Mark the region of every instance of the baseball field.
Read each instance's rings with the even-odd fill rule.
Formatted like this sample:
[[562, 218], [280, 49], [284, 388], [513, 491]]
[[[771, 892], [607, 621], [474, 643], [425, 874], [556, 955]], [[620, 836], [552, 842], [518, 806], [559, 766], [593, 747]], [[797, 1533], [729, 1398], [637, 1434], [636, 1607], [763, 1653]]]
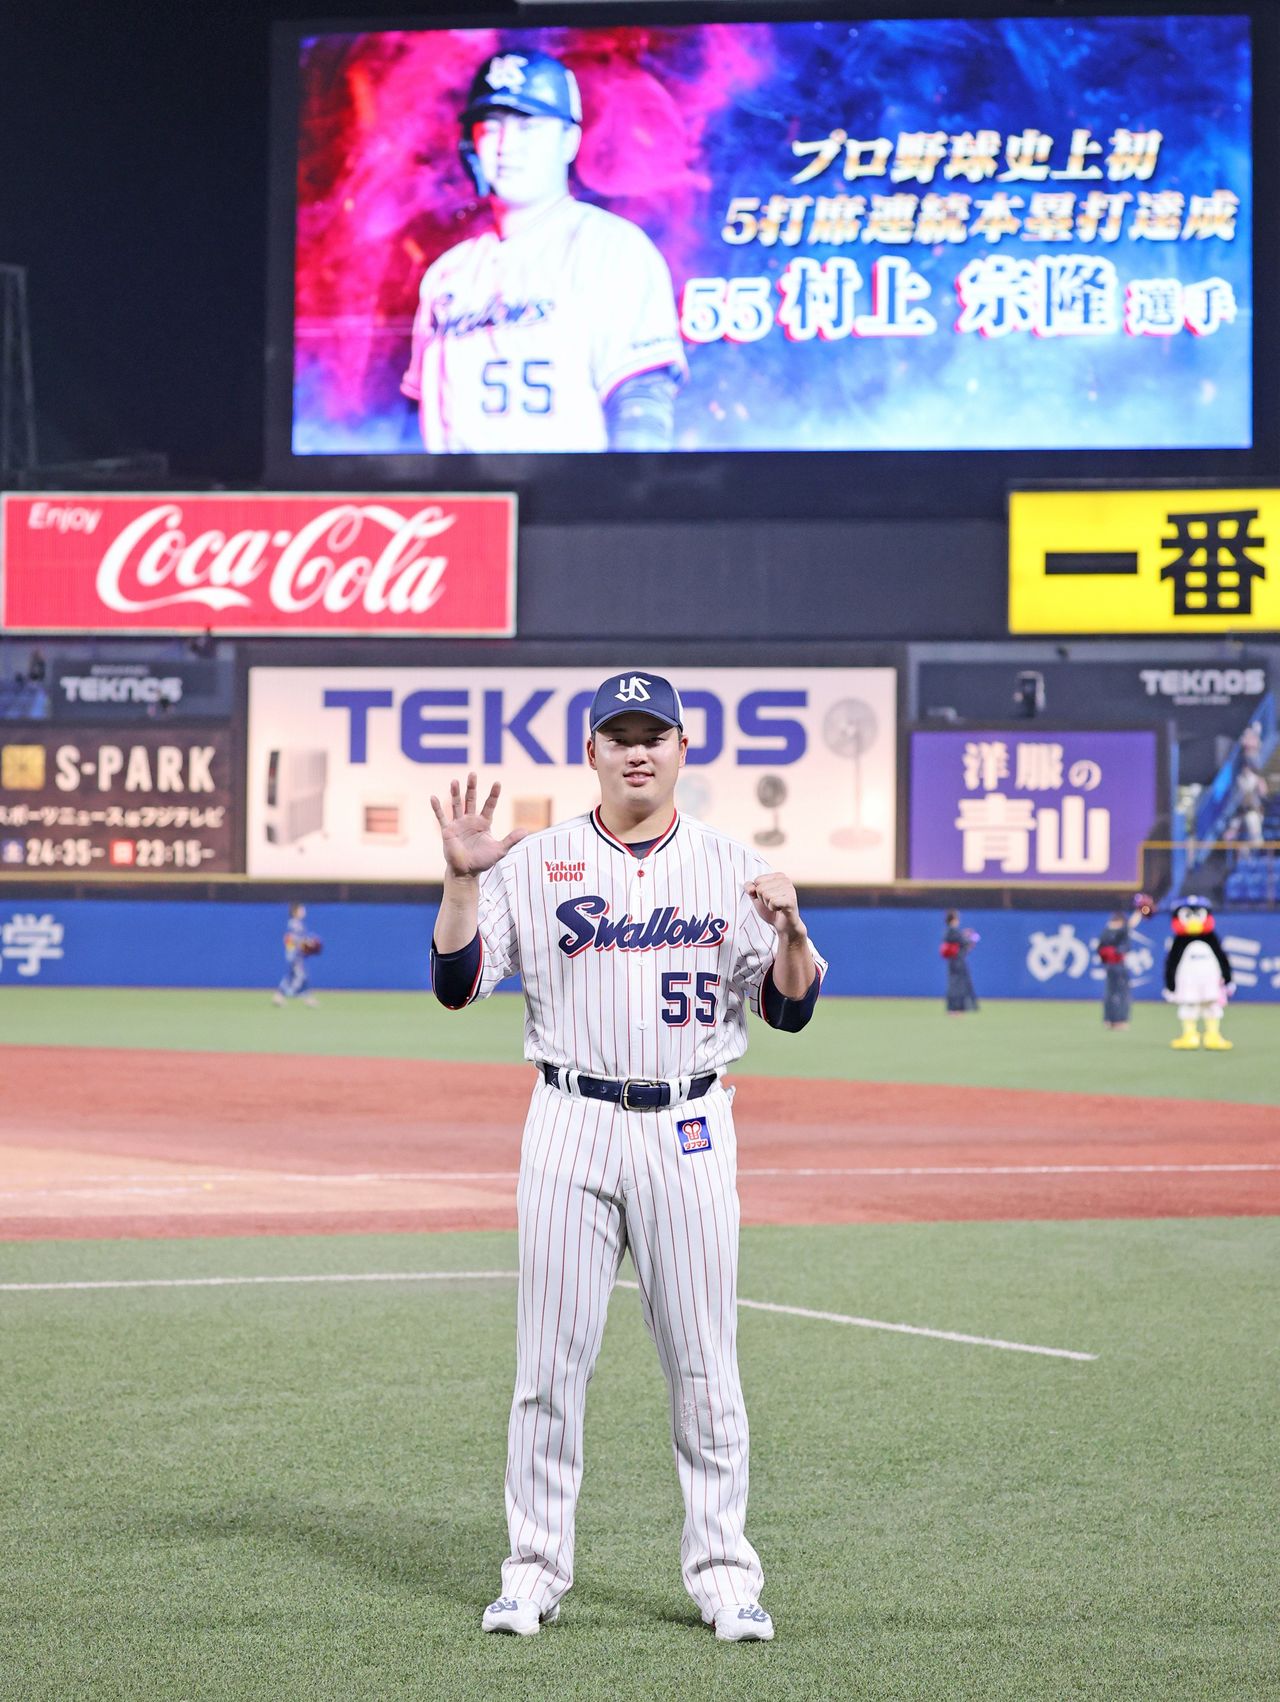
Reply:
[[979, 1016], [948, 1020], [938, 1002], [829, 1000], [801, 1036], [758, 1031], [736, 1081], [742, 1221], [740, 1355], [753, 1429], [750, 1535], [763, 1556], [775, 1642], [717, 1645], [679, 1585], [680, 1508], [660, 1374], [625, 1263], [589, 1403], [575, 1586], [557, 1624], [531, 1640], [480, 1635], [506, 1546], [501, 1487], [514, 1352], [514, 1181], [531, 1071], [519, 1059], [521, 1007], [510, 997], [452, 1016], [424, 995], [322, 994], [318, 1009], [274, 1008], [265, 994], [65, 990], [0, 988], [0, 1508], [0, 1698], [24, 1702], [596, 1698], [1171, 1699], [1232, 1702], [1280, 1695], [1277, 1301], [1280, 1297], [1280, 1082], [1273, 1008], [1232, 1009], [1229, 1055], [1171, 1053], [1172, 1015], [1141, 1005], [1129, 1032], [1105, 1034], [1094, 1004], [988, 1004]]

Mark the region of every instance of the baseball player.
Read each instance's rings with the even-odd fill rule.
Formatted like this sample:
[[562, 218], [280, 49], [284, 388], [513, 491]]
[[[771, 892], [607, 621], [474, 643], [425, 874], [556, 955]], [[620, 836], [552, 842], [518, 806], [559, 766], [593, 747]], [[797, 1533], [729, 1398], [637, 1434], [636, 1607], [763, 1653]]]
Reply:
[[632, 1252], [644, 1314], [668, 1385], [675, 1456], [685, 1509], [680, 1558], [685, 1588], [722, 1641], [769, 1640], [774, 1624], [760, 1604], [761, 1564], [744, 1531], [748, 1482], [748, 1428], [736, 1358], [736, 1287], [739, 1213], [732, 1097], [720, 1078], [745, 1049], [748, 1006], [775, 1027], [796, 1030], [810, 1019], [826, 964], [811, 948], [792, 882], [746, 846], [678, 812], [672, 799], [688, 747], [679, 695], [660, 675], [633, 673], [610, 677], [594, 693], [586, 755], [600, 786], [595, 810], [528, 837], [491, 831], [498, 785], [478, 811], [476, 777], [453, 783], [447, 808], [433, 797], [448, 866], [432, 949], [432, 985], [443, 1004], [460, 1008], [519, 971], [526, 1001], [525, 1054], [539, 1071], [523, 1135], [518, 1193], [519, 1277], [516, 1384], [509, 1427], [506, 1496], [510, 1541], [500, 1596], [484, 1611], [483, 1630], [530, 1635], [555, 1618], [573, 1579], [575, 1508], [581, 1480], [584, 1400], [604, 1330], [606, 1306], [625, 1250]]
[[1111, 913], [1106, 927], [1099, 936], [1096, 949], [1104, 968], [1104, 998], [1103, 1007], [1104, 1029], [1121, 1030], [1128, 1028], [1131, 1011], [1131, 988], [1127, 957], [1132, 944], [1132, 934], [1140, 921], [1154, 912], [1154, 901], [1144, 893], [1135, 895], [1133, 911], [1127, 915], [1119, 908]]
[[959, 911], [949, 910], [945, 916], [945, 927], [940, 953], [947, 965], [945, 1007], [949, 1015], [979, 1010], [978, 1001], [967, 959], [968, 955], [979, 940], [979, 935], [971, 929], [961, 928]]
[[686, 370], [669, 267], [639, 226], [571, 196], [567, 174], [581, 142], [582, 109], [578, 85], [570, 68], [544, 53], [508, 51], [488, 58], [476, 73], [462, 118], [461, 156], [488, 208], [492, 227], [445, 252], [428, 268], [421, 286], [403, 392], [417, 403], [424, 447], [430, 454], [665, 449], [672, 439], [675, 391]]
[[311, 937], [306, 928], [306, 907], [300, 902], [292, 902], [289, 907], [289, 917], [283, 939], [286, 964], [285, 972], [273, 996], [273, 1003], [283, 1005], [289, 1000], [301, 998], [303, 1005], [316, 1006], [316, 999], [309, 989], [309, 980], [306, 967]]

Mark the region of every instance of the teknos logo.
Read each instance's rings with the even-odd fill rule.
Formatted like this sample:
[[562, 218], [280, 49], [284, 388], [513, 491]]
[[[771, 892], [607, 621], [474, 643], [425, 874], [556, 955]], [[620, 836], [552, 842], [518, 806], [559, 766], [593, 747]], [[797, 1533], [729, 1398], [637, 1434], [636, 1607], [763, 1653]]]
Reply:
[[[406, 691], [400, 676], [383, 684], [366, 671], [356, 683], [322, 687], [320, 726], [337, 726], [348, 763], [359, 766], [377, 762], [386, 742], [392, 739], [407, 760], [416, 764], [502, 764], [515, 750], [539, 767], [583, 765], [593, 687], [565, 690], [563, 673], [547, 670], [548, 685], [518, 685], [509, 669], [500, 685], [480, 686], [474, 676], [423, 686]], [[696, 770], [727, 756], [742, 767], [790, 766], [801, 762], [809, 748], [810, 692], [791, 682], [785, 686], [721, 692], [701, 687], [681, 693], [691, 728], [688, 764]]]
[[1258, 698], [1267, 690], [1267, 673], [1263, 667], [1171, 667], [1140, 670], [1139, 676], [1147, 696], [1172, 698], [1177, 705], [1226, 704], [1238, 698]]
[[266, 633], [510, 635], [514, 632], [515, 497], [505, 495], [411, 497], [258, 495], [95, 494], [91, 496], [6, 495], [0, 514], [0, 626], [15, 631], [179, 631], [215, 628], [221, 633]]

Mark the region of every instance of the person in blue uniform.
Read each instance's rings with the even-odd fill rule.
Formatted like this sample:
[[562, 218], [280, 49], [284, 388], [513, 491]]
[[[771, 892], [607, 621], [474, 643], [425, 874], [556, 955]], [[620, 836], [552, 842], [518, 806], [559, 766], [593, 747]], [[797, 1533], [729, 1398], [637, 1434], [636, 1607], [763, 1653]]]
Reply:
[[979, 1010], [979, 1006], [967, 958], [980, 936], [975, 931], [960, 927], [959, 911], [949, 910], [945, 917], [945, 930], [940, 952], [947, 965], [946, 1010], [950, 1015]]
[[1134, 900], [1134, 910], [1127, 917], [1119, 910], [1113, 911], [1098, 939], [1096, 950], [1105, 970], [1103, 1012], [1104, 1027], [1109, 1030], [1121, 1030], [1128, 1027], [1131, 1011], [1131, 990], [1127, 956], [1132, 944], [1132, 932], [1143, 917], [1148, 917], [1154, 912], [1154, 903], [1146, 894], [1138, 894]]
[[306, 929], [306, 906], [296, 901], [289, 906], [289, 916], [284, 936], [285, 972], [272, 999], [278, 1005], [284, 1005], [287, 1001], [300, 998], [304, 1005], [315, 1007], [316, 999], [309, 989], [309, 979], [306, 965], [312, 950], [311, 938]]

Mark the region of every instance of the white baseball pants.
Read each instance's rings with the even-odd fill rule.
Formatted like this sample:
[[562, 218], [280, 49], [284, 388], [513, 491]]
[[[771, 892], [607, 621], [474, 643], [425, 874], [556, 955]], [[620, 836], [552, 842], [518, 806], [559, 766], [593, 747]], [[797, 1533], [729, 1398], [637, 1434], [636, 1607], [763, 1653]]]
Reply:
[[[516, 1382], [509, 1429], [506, 1490], [511, 1555], [503, 1565], [502, 1594], [536, 1601], [545, 1613], [570, 1587], [573, 1579], [576, 1504], [581, 1482], [585, 1395], [602, 1340], [607, 1306], [624, 1250], [630, 1249], [640, 1285], [642, 1309], [668, 1385], [676, 1462], [685, 1508], [680, 1560], [685, 1587], [708, 1621], [719, 1606], [757, 1600], [764, 1582], [758, 1556], [744, 1534], [748, 1484], [748, 1428], [736, 1356], [736, 1289], [739, 1217], [731, 1091], [714, 1088], [705, 1098], [663, 1111], [627, 1112], [613, 1105], [570, 1098], [539, 1079], [525, 1125], [518, 1190], [519, 1274]], [[711, 1139], [710, 1150], [682, 1151], [679, 1125], [705, 1116]]]

